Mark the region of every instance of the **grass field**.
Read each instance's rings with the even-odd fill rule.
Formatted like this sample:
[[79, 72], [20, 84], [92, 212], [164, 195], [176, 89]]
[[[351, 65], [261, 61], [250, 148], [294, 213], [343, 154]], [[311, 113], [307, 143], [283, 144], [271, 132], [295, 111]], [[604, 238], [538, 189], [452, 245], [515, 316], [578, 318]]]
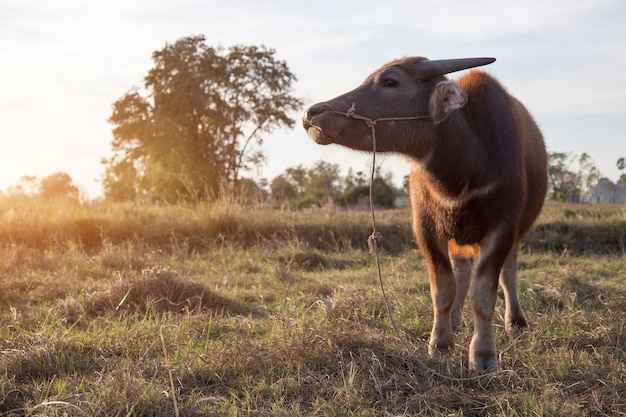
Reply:
[[[528, 331], [511, 335], [504, 332], [501, 316], [494, 324], [502, 371], [479, 379], [468, 379], [467, 349], [471, 336], [472, 315], [467, 314], [452, 357], [429, 359], [426, 350], [432, 315], [425, 265], [411, 238], [408, 209], [378, 212], [378, 229], [384, 234], [381, 268], [394, 319], [415, 352], [407, 352], [390, 327], [373, 260], [367, 252], [366, 237], [371, 233], [368, 213], [333, 210], [284, 211], [261, 206], [244, 208], [226, 204], [193, 207], [67, 206], [29, 202], [15, 207], [0, 207], [0, 416], [477, 416], [626, 416], [626, 207], [548, 204], [535, 228], [524, 241], [520, 257], [520, 297], [531, 325]], [[503, 314], [502, 298], [497, 313]]]

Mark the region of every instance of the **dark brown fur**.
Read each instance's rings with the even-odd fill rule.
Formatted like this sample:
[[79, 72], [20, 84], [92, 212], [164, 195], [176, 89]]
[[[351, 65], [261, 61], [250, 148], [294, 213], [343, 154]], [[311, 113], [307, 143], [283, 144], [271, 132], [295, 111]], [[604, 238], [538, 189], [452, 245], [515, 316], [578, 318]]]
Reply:
[[354, 104], [356, 113], [372, 119], [430, 114], [433, 120], [395, 121], [376, 124], [377, 150], [403, 153], [413, 164], [410, 180], [410, 196], [412, 205], [415, 237], [428, 263], [435, 316], [430, 345], [432, 351], [453, 349], [454, 341], [450, 328], [460, 326], [460, 312], [469, 284], [467, 257], [479, 254], [472, 291], [472, 305], [477, 323], [470, 350], [471, 366], [480, 371], [497, 367], [491, 324], [499, 279], [505, 289], [507, 328], [527, 326], [515, 289], [517, 264], [516, 251], [520, 240], [529, 229], [541, 210], [547, 189], [547, 161], [543, 138], [535, 122], [521, 103], [507, 92], [493, 77], [481, 71], [473, 71], [453, 82], [440, 75], [424, 81], [420, 76], [419, 65], [422, 57], [393, 61], [370, 75], [363, 84], [354, 90], [327, 102], [316, 104], [309, 109], [303, 122], [310, 136], [320, 144], [336, 143], [358, 150], [371, 150], [371, 132], [364, 122], [337, 115], [337, 111], [344, 112]]

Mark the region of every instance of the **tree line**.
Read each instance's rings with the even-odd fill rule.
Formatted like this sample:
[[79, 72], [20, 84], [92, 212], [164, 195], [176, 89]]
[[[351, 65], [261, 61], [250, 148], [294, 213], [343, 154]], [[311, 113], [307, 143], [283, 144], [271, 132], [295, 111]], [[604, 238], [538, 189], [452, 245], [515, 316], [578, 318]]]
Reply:
[[[267, 161], [262, 145], [266, 135], [280, 128], [295, 126], [294, 113], [302, 109], [303, 101], [293, 95], [292, 88], [297, 79], [285, 61], [277, 59], [275, 50], [260, 46], [211, 47], [203, 36], [189, 36], [152, 53], [153, 65], [139, 86], [133, 86], [114, 103], [112, 113], [108, 120], [112, 125], [112, 157], [101, 159], [106, 171], [102, 180], [105, 201], [140, 201], [169, 203], [207, 201], [224, 197], [236, 197], [242, 200], [268, 200], [296, 207], [327, 204], [356, 204], [369, 194], [369, 178], [362, 172], [351, 172], [341, 178], [339, 166], [319, 160], [309, 168], [300, 165], [289, 168], [271, 181], [253, 179], [252, 174]], [[566, 201], [577, 201], [599, 182], [605, 181], [587, 153], [580, 156], [569, 153], [553, 152], [549, 154], [550, 199]], [[8, 194], [37, 195], [47, 199], [55, 196], [78, 202], [80, 192], [67, 174], [61, 172], [42, 179], [24, 177], [20, 185], [9, 190]], [[391, 208], [398, 198], [406, 195], [406, 186], [397, 190], [392, 186], [390, 176], [378, 173], [373, 181], [374, 203]], [[622, 175], [617, 185], [626, 191], [626, 175]]]
[[[351, 168], [345, 177], [341, 176], [339, 165], [318, 160], [310, 169], [300, 165], [288, 168], [284, 172], [273, 179], [270, 185], [269, 195], [272, 201], [298, 208], [331, 204], [335, 204], [343, 206], [365, 206], [369, 205], [370, 187], [370, 178], [362, 171], [354, 172]], [[406, 195], [406, 190], [395, 188], [392, 184], [392, 177], [390, 173], [383, 174], [377, 169], [372, 185], [372, 200], [375, 205], [387, 208], [391, 208], [396, 205], [396, 201]]]
[[586, 153], [579, 155], [569, 152], [549, 152], [548, 156], [549, 162], [549, 184], [548, 199], [567, 202], [593, 202], [600, 201], [600, 193], [612, 190], [626, 198], [626, 174], [622, 174], [616, 184], [603, 176], [590, 156]]
[[[329, 205], [369, 207], [370, 187], [370, 174], [350, 169], [346, 175], [341, 175], [340, 165], [321, 160], [316, 162], [310, 167], [306, 167], [302, 164], [288, 168], [269, 182], [264, 179], [256, 181], [246, 178], [239, 179], [236, 192], [226, 197], [244, 204], [255, 203], [273, 203], [274, 205], [291, 208], [304, 208]], [[19, 184], [11, 187], [5, 192], [0, 191], [0, 201], [17, 201], [30, 198], [37, 198], [43, 201], [60, 201], [79, 204], [83, 201], [79, 188], [75, 184], [68, 173], [59, 172], [43, 178], [32, 176], [23, 176]], [[372, 189], [372, 198], [375, 205], [386, 208], [394, 208], [398, 202], [406, 198], [406, 188], [394, 187], [391, 173], [382, 173], [378, 167], [376, 171]]]
[[[271, 203], [282, 207], [299, 208], [329, 205], [357, 207], [365, 207], [369, 205], [371, 170], [354, 171], [351, 167], [346, 175], [342, 175], [339, 165], [320, 160], [308, 167], [301, 164], [290, 167], [270, 181], [263, 179], [255, 181], [249, 178], [239, 178], [235, 191], [227, 197], [241, 203]], [[626, 193], [626, 174], [622, 174], [618, 182], [614, 183], [604, 177], [587, 154], [577, 155], [570, 152], [549, 152], [549, 187], [547, 199], [566, 202], [595, 202], [594, 188], [600, 185], [607, 189], [616, 188]], [[35, 197], [45, 201], [62, 199], [67, 202], [81, 203], [82, 194], [68, 173], [59, 172], [43, 178], [32, 176], [24, 176], [18, 185], [11, 187], [4, 193], [0, 191], [0, 199], [11, 200]], [[372, 194], [374, 204], [380, 207], [391, 208], [399, 204], [408, 204], [408, 176], [403, 177], [403, 186], [394, 187], [392, 174], [382, 172], [377, 167], [373, 181]]]

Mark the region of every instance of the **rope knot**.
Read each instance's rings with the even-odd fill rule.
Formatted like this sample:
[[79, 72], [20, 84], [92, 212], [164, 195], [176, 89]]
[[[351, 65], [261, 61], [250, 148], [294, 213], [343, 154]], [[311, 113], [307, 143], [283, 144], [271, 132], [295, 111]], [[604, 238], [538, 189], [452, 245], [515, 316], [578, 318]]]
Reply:
[[356, 102], [353, 102], [350, 108], [347, 110], [346, 115], [348, 117], [352, 117], [356, 114], [355, 103]]
[[376, 121], [360, 115], [356, 113], [355, 104], [353, 101], [352, 105], [345, 114], [346, 117], [353, 118], [355, 119], [364, 121], [369, 128], [373, 129], [376, 125]]
[[383, 240], [383, 236], [380, 232], [376, 231], [371, 234], [368, 238], [368, 242], [369, 252], [372, 253], [377, 253], [379, 245], [381, 244]]

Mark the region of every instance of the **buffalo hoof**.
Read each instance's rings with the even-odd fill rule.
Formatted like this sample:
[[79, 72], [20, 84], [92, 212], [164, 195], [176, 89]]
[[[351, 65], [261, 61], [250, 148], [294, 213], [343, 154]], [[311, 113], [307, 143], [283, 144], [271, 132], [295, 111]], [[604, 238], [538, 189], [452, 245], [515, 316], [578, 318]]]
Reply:
[[470, 356], [469, 360], [470, 366], [470, 370], [480, 374], [492, 372], [499, 370], [499, 366], [496, 355], [496, 351], [474, 351], [470, 350]]
[[522, 316], [507, 318], [505, 321], [505, 331], [510, 332], [518, 330], [523, 330], [523, 329], [528, 327], [528, 323], [523, 315]]
[[454, 349], [454, 341], [445, 343], [441, 341], [433, 341], [432, 338], [429, 343], [428, 350], [429, 355], [432, 359], [442, 355], [447, 356], [451, 355]]

